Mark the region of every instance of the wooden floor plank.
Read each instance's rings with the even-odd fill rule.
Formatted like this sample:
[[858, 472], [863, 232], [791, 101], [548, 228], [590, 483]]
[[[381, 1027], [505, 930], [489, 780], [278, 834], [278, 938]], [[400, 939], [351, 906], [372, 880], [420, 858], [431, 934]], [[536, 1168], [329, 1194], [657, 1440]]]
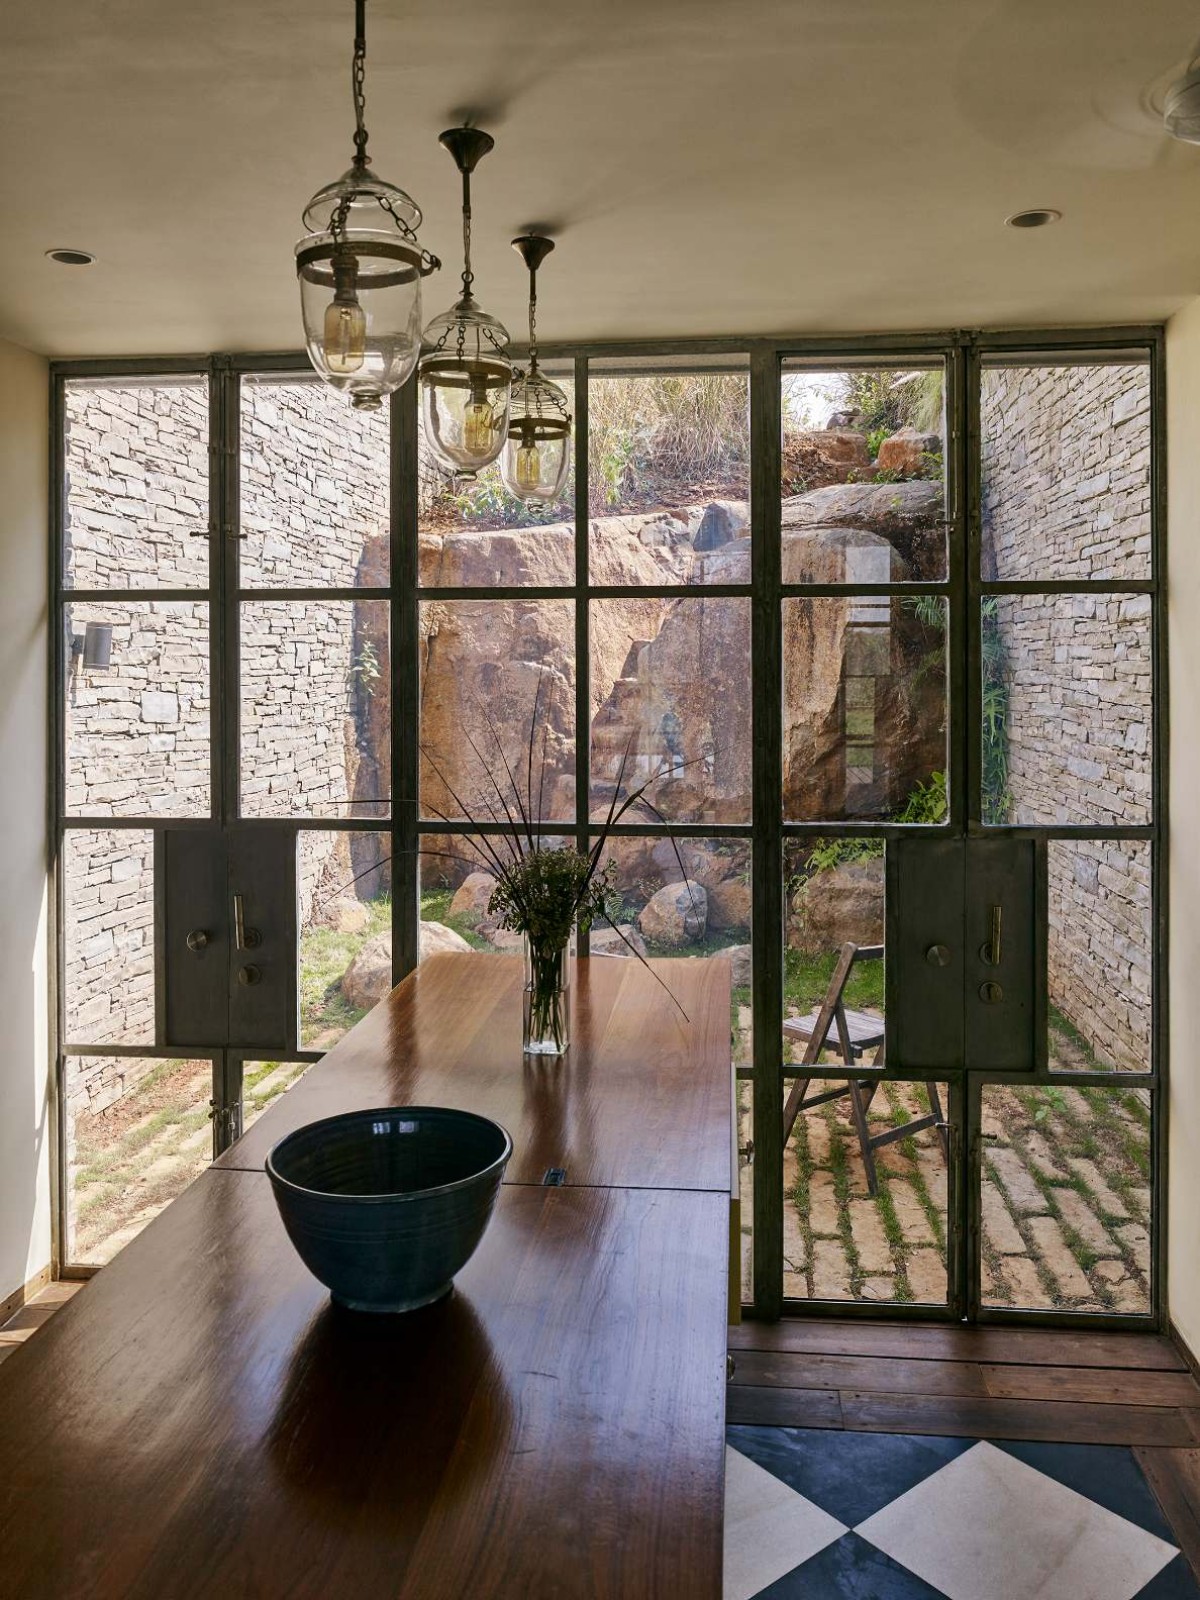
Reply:
[[989, 1392], [978, 1364], [967, 1362], [923, 1361], [869, 1357], [742, 1350], [734, 1351], [735, 1371], [731, 1381], [735, 1385], [812, 1389], [846, 1389], [892, 1393], [970, 1395], [985, 1396]]
[[897, 1359], [960, 1361], [1061, 1366], [1187, 1371], [1186, 1363], [1170, 1340], [1157, 1334], [1004, 1327], [970, 1327], [942, 1324], [913, 1324], [794, 1317], [775, 1323], [747, 1321], [729, 1332], [731, 1349], [886, 1357]]
[[727, 1407], [726, 1420], [728, 1425], [779, 1425], [816, 1428], [841, 1429], [843, 1425], [838, 1392], [833, 1390], [796, 1390], [746, 1385], [730, 1385], [727, 1392]]
[[[1135, 1405], [1100, 1405], [1060, 1401], [940, 1396], [887, 1396], [879, 1393], [840, 1391], [843, 1426], [849, 1430], [917, 1433], [1000, 1439], [1015, 1439], [1188, 1448], [1200, 1441], [1191, 1411]], [[782, 1389], [771, 1392], [786, 1397], [805, 1392]]]
[[1127, 1404], [1200, 1408], [1200, 1387], [1190, 1373], [1107, 1368], [1080, 1368], [1017, 1366], [984, 1364], [981, 1369], [986, 1393], [999, 1398], [1074, 1401], [1104, 1404]]
[[1134, 1453], [1195, 1575], [1200, 1581], [1200, 1449], [1166, 1449], [1137, 1447]]

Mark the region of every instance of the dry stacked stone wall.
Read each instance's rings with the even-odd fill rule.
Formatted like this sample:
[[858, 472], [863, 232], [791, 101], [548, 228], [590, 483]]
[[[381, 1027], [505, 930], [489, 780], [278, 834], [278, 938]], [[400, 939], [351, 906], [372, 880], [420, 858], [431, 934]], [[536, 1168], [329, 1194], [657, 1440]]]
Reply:
[[[386, 739], [390, 670], [386, 602], [244, 602], [241, 629], [242, 805], [247, 816], [387, 817], [387, 769], [376, 753]], [[210, 815], [209, 607], [206, 601], [114, 600], [72, 603], [66, 616], [66, 809], [75, 817], [200, 817]], [[204, 588], [208, 562], [208, 413], [206, 381], [83, 382], [67, 387], [65, 582], [76, 589]], [[386, 417], [357, 414], [315, 381], [251, 380], [243, 386], [240, 559], [244, 588], [387, 585], [388, 473]], [[67, 1032], [71, 1041], [145, 1043], [153, 1041], [153, 842], [149, 831], [104, 829], [70, 831], [65, 855]], [[308, 830], [300, 835], [301, 910], [360, 867], [344, 836]], [[73, 1110], [101, 1110], [130, 1087], [128, 1064], [92, 1058], [67, 1088]], [[69, 647], [90, 620], [112, 625], [111, 661], [106, 668], [85, 668]]]
[[[982, 407], [985, 576], [1031, 580], [1139, 579], [1151, 576], [1150, 384], [1145, 364], [1004, 367], [985, 373]], [[1063, 594], [1000, 597], [996, 614], [1007, 691], [1008, 819], [1022, 824], [1136, 825], [1150, 822], [1152, 738], [1150, 597]], [[1097, 1062], [1128, 1069], [1149, 1067], [1151, 902], [1148, 851], [1125, 843], [1063, 843], [1050, 848], [1050, 1000], [1079, 1030]]]

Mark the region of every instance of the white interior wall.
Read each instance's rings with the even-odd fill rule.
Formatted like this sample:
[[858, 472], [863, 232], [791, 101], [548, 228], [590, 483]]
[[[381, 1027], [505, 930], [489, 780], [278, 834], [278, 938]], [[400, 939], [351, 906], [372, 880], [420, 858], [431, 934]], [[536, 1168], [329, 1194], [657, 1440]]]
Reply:
[[1200, 739], [1200, 504], [1200, 298], [1172, 317], [1167, 329], [1169, 550], [1168, 609], [1171, 715], [1169, 896], [1170, 904], [1170, 1068], [1168, 1285], [1172, 1321], [1192, 1351], [1200, 1355], [1200, 1091], [1200, 990], [1196, 970], [1200, 943]]
[[0, 811], [0, 1016], [5, 1024], [0, 1059], [0, 1302], [48, 1265], [51, 1251], [50, 1188], [50, 1135], [47, 1056], [47, 891], [46, 854], [48, 421], [48, 371], [45, 359], [0, 340], [0, 769], [4, 805]]

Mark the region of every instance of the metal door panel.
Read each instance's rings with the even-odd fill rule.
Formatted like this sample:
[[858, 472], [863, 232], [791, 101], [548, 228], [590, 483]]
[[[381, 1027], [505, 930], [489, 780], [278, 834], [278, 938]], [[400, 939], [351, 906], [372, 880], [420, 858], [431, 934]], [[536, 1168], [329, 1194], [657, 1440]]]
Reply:
[[895, 840], [888, 846], [886, 898], [886, 1066], [901, 1071], [952, 1071], [962, 1068], [964, 1049], [963, 1009], [964, 953], [964, 840], [921, 838]]
[[226, 908], [226, 841], [221, 829], [166, 829], [157, 833], [155, 849], [157, 976], [157, 1044], [171, 1047], [220, 1045], [227, 1026], [229, 957]]
[[292, 828], [231, 829], [228, 833], [229, 959], [229, 1042], [233, 1047], [289, 1051], [297, 1047], [297, 897], [295, 863], [296, 843]]
[[966, 845], [965, 1019], [966, 1063], [970, 1069], [988, 1071], [1032, 1070], [1037, 1059], [1037, 954], [1040, 942], [1037, 926], [1037, 847], [1032, 839], [999, 838], [971, 838]]

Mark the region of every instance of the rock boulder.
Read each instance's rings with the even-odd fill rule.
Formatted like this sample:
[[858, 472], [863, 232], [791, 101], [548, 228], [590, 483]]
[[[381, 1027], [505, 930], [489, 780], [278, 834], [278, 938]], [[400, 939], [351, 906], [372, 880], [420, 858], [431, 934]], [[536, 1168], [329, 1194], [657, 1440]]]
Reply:
[[651, 942], [674, 948], [703, 939], [707, 925], [707, 892], [701, 884], [690, 881], [668, 884], [651, 897], [638, 916], [638, 926], [643, 936]]
[[882, 441], [878, 450], [876, 465], [878, 469], [899, 473], [908, 478], [927, 476], [930, 463], [928, 457], [941, 451], [941, 439], [937, 434], [923, 433], [911, 428], [904, 428]]
[[884, 940], [884, 859], [879, 857], [858, 862], [844, 863], [815, 874], [797, 889], [792, 898], [788, 932], [788, 943], [806, 954], [814, 956], [836, 952], [846, 940], [859, 944], [882, 944]]
[[449, 914], [453, 916], [467, 916], [478, 922], [486, 916], [490, 899], [496, 887], [497, 879], [486, 871], [471, 872], [458, 888], [449, 905]]
[[708, 927], [716, 931], [747, 928], [751, 926], [752, 905], [751, 887], [747, 880], [739, 877], [721, 881], [708, 890]]
[[[392, 948], [391, 933], [385, 932], [374, 936], [361, 946], [340, 980], [340, 986], [346, 1002], [357, 1010], [370, 1010], [392, 990]], [[419, 926], [419, 949], [420, 959], [445, 951], [469, 951], [472, 947], [453, 930], [440, 923], [422, 921]]]
[[590, 954], [595, 955], [630, 957], [635, 953], [645, 958], [647, 952], [645, 942], [638, 930], [631, 924], [619, 924], [619, 931], [611, 926], [593, 927], [590, 936]]

